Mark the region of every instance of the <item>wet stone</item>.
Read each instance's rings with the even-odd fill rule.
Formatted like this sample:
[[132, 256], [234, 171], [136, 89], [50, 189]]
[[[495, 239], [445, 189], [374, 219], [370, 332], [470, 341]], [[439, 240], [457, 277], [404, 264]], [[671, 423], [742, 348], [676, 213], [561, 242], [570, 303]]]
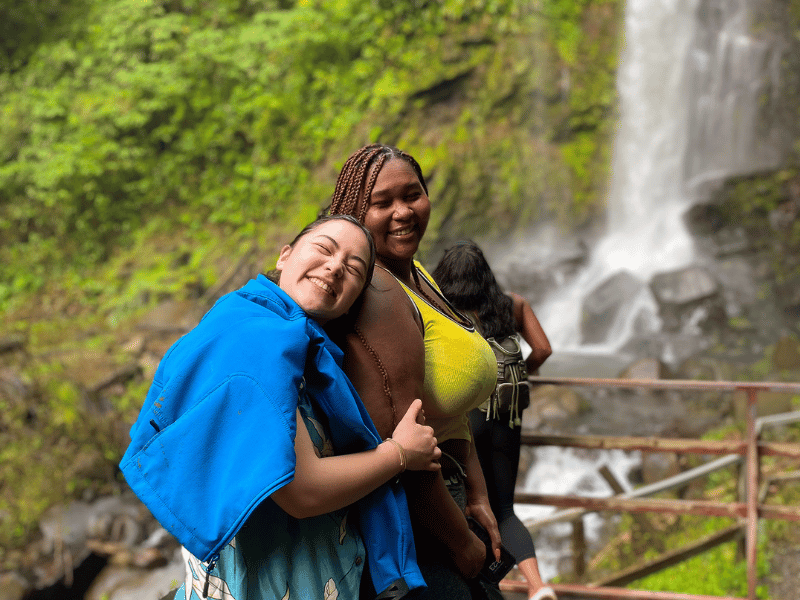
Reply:
[[30, 590], [31, 587], [28, 581], [24, 579], [20, 574], [13, 573], [8, 573], [0, 574], [0, 600], [22, 600]]

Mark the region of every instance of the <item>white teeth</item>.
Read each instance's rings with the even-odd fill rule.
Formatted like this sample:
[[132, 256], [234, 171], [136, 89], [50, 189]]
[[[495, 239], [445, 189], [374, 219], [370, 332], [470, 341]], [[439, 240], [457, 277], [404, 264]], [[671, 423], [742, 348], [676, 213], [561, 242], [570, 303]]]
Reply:
[[391, 233], [390, 235], [397, 236], [401, 236], [406, 235], [412, 232], [413, 231], [413, 227], [409, 227], [405, 229], [392, 232]]
[[335, 292], [332, 287], [323, 281], [317, 278], [312, 277], [308, 280], [316, 285], [321, 288], [329, 294], [335, 297]]

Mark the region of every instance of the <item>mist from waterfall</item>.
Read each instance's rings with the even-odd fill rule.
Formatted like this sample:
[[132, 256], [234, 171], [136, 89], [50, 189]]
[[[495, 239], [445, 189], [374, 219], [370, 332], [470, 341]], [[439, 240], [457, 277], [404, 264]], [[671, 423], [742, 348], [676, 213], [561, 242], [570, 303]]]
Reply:
[[646, 285], [622, 309], [605, 342], [593, 346], [582, 344], [580, 326], [582, 305], [586, 295], [614, 274], [626, 271], [646, 284], [654, 274], [687, 266], [695, 260], [694, 244], [684, 225], [683, 214], [701, 195], [705, 183], [736, 173], [747, 173], [776, 164], [780, 157], [770, 139], [758, 135], [759, 101], [778, 77], [768, 45], [750, 37], [747, 0], [628, 0], [625, 10], [624, 40], [620, 58], [617, 83], [621, 116], [613, 150], [606, 233], [592, 249], [587, 265], [567, 284], [550, 295], [536, 311], [555, 350], [615, 352], [629, 339], [635, 326], [639, 333], [660, 329], [655, 302]]

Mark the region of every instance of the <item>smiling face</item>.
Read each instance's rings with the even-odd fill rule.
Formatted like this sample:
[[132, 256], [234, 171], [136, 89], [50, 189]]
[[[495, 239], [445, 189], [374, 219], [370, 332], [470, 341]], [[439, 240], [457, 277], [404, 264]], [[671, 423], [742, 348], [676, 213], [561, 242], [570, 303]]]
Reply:
[[376, 179], [364, 219], [364, 224], [374, 237], [378, 256], [384, 263], [411, 261], [427, 228], [431, 207], [429, 199], [412, 166], [402, 159], [392, 159], [384, 164]]
[[319, 224], [297, 240], [293, 246], [285, 245], [281, 251], [275, 268], [280, 272], [279, 286], [311, 317], [323, 324], [346, 313], [365, 286], [370, 258], [370, 247], [364, 233], [354, 224], [340, 219]]

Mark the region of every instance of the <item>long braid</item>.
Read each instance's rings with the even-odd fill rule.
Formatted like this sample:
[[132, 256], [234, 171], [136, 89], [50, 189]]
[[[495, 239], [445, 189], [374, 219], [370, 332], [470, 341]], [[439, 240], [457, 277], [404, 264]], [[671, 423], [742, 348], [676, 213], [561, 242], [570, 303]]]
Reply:
[[382, 152], [382, 146], [374, 144], [365, 147], [351, 155], [344, 164], [337, 180], [335, 189], [327, 212], [331, 214], [349, 214], [358, 217], [355, 213], [356, 207], [363, 188], [367, 170], [376, 155]]
[[366, 199], [362, 202], [357, 218], [360, 222], [364, 222], [369, 203], [367, 199], [370, 198], [380, 171], [387, 160], [387, 154], [381, 154], [377, 159], [374, 167], [370, 170], [369, 178], [364, 189], [363, 199]]

